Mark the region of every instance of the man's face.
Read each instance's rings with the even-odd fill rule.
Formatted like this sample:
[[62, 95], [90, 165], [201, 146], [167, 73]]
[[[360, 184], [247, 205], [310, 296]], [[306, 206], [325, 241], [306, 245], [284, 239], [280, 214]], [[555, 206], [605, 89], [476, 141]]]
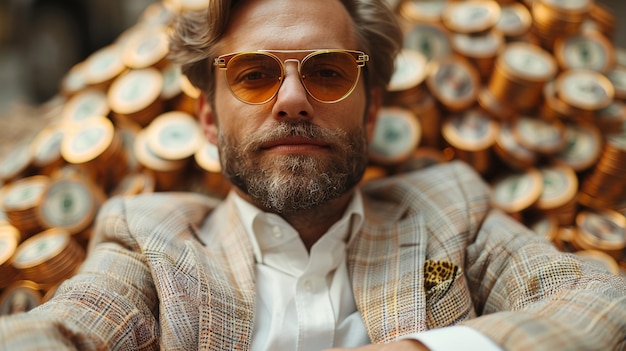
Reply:
[[[352, 93], [342, 101], [328, 104], [317, 101], [308, 95], [298, 76], [296, 61], [285, 62], [286, 74], [282, 85], [276, 96], [267, 103], [255, 105], [245, 103], [237, 99], [230, 91], [223, 71], [216, 71], [216, 89], [214, 105], [201, 109], [201, 118], [207, 131], [217, 127], [217, 133], [206, 133], [218, 144], [224, 172], [245, 197], [262, 208], [278, 213], [286, 213], [309, 209], [347, 194], [360, 179], [367, 163], [366, 146], [375, 122], [376, 107], [367, 108], [365, 88], [362, 77]], [[350, 17], [338, 0], [253, 0], [246, 2], [233, 13], [232, 21], [220, 45], [222, 54], [241, 51], [321, 49], [358, 49]], [[306, 54], [300, 53], [279, 53], [280, 60], [295, 59], [301, 60]]]

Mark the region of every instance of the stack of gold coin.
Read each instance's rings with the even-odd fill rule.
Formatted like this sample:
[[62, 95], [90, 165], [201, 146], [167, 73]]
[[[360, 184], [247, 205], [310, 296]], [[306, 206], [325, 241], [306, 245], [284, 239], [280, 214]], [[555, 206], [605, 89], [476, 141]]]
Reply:
[[482, 86], [479, 90], [476, 100], [477, 104], [487, 113], [493, 118], [498, 121], [505, 122], [512, 120], [516, 117], [518, 113], [506, 102], [502, 101], [498, 98], [491, 92], [487, 86]]
[[584, 259], [598, 264], [603, 268], [616, 275], [620, 275], [620, 268], [617, 262], [613, 257], [602, 251], [591, 249], [583, 249], [575, 252], [576, 255]]
[[504, 36], [507, 42], [522, 41], [526, 38], [532, 25], [532, 17], [530, 11], [526, 6], [519, 2], [511, 1], [507, 3], [500, 2], [501, 12], [500, 18], [496, 26], [496, 27]]
[[169, 43], [166, 25], [153, 25], [151, 26], [141, 26], [128, 41], [123, 47], [122, 56], [123, 63], [130, 69], [140, 69], [152, 67], [160, 70], [170, 64], [167, 58], [169, 51]]
[[141, 15], [139, 19], [139, 24], [156, 25], [167, 25], [172, 22], [176, 14], [176, 11], [164, 2], [157, 2], [150, 3], [146, 8]]
[[424, 146], [439, 147], [440, 143], [440, 132], [441, 124], [439, 112], [435, 101], [429, 93], [425, 83], [428, 59], [421, 52], [410, 49], [405, 49], [396, 57], [396, 68], [387, 89], [387, 94], [384, 100], [384, 104], [390, 106], [395, 106], [408, 109], [413, 113], [418, 120], [422, 130], [420, 144]]
[[385, 98], [385, 104], [409, 107], [423, 98], [428, 93], [425, 84], [427, 59], [420, 52], [409, 49], [403, 49], [396, 58], [395, 65], [395, 69], [387, 88], [387, 95]]
[[603, 134], [613, 134], [622, 132], [626, 132], [626, 127], [624, 126], [626, 119], [626, 105], [623, 101], [614, 100], [609, 106], [597, 112], [595, 118], [595, 125], [600, 129]]
[[155, 180], [153, 175], [146, 172], [133, 172], [125, 176], [120, 182], [111, 192], [111, 197], [116, 196], [129, 196], [136, 195], [144, 193], [151, 193], [155, 191]]
[[443, 122], [442, 133], [445, 142], [454, 150], [455, 158], [463, 160], [474, 167], [477, 171], [483, 175], [488, 175], [492, 169], [492, 153], [498, 131], [498, 124], [493, 120], [483, 111], [477, 108], [475, 108], [465, 112], [450, 116]]
[[563, 118], [573, 121], [587, 121], [595, 123], [598, 114], [604, 109], [610, 106], [614, 100], [614, 87], [610, 80], [604, 75], [598, 72], [586, 69], [570, 69], [560, 72], [554, 81], [555, 97], [563, 103], [561, 108], [564, 109], [565, 114]]
[[135, 123], [130, 122], [126, 123], [125, 122], [117, 121], [115, 124], [115, 131], [119, 134], [126, 159], [126, 168], [128, 173], [132, 173], [140, 170], [141, 167], [138, 162], [136, 156], [134, 152], [134, 145], [136, 137], [138, 133], [142, 128]]
[[417, 22], [411, 22], [407, 25], [408, 29], [404, 37], [404, 47], [410, 50], [416, 51], [422, 54], [428, 61], [445, 57], [453, 53], [450, 41], [450, 32], [441, 24], [437, 22], [433, 23], [421, 22]]
[[541, 45], [547, 49], [551, 49], [558, 38], [574, 34], [578, 32], [586, 18], [593, 5], [593, 0], [566, 1], [552, 0], [532, 0], [531, 12], [533, 19], [532, 31]]
[[419, 143], [419, 147], [440, 148], [442, 143], [441, 130], [441, 113], [434, 98], [430, 95], [426, 95], [420, 100], [413, 104], [410, 109], [416, 117], [419, 122], [422, 131]]
[[72, 276], [84, 259], [85, 253], [84, 249], [78, 244], [66, 230], [54, 228], [36, 234], [21, 243], [18, 247], [14, 256], [13, 265], [20, 271], [23, 278], [41, 284], [44, 290]]
[[35, 175], [18, 180], [10, 184], [5, 186], [0, 204], [8, 219], [10, 224], [19, 230], [22, 236], [22, 240], [43, 229], [43, 225], [39, 222], [37, 214], [38, 208], [41, 204], [44, 195], [50, 184], [50, 177], [42, 175]]
[[512, 123], [504, 122], [499, 125], [498, 132], [496, 136], [496, 142], [494, 146], [495, 153], [499, 161], [500, 161], [509, 168], [515, 171], [522, 171], [537, 165], [539, 161], [539, 156], [534, 152], [523, 146], [514, 135]]
[[617, 28], [617, 18], [610, 8], [598, 1], [594, 1], [589, 12], [587, 20], [583, 24], [582, 31], [597, 31], [601, 33], [609, 39], [613, 38]]
[[22, 141], [8, 152], [4, 158], [0, 162], [0, 179], [2, 182], [9, 183], [27, 176], [31, 173], [32, 169], [33, 155], [30, 149], [30, 143], [27, 141]]
[[181, 80], [183, 76], [181, 68], [179, 65], [171, 63], [162, 69], [163, 85], [160, 97], [164, 102], [166, 109], [171, 110], [175, 110], [176, 102], [174, 102], [182, 93]]
[[5, 289], [0, 296], [0, 316], [10, 315], [28, 311], [38, 306], [42, 303], [42, 292], [40, 286], [34, 282], [26, 280], [17, 280]]
[[577, 230], [575, 226], [571, 225], [560, 225], [557, 229], [556, 235], [553, 241], [554, 245], [561, 251], [566, 252], [574, 252], [579, 251], [573, 243], [577, 234]]
[[[552, 55], [534, 44], [522, 42], [514, 42], [505, 46], [495, 63], [495, 68], [486, 85], [488, 92], [500, 103], [512, 110], [519, 112], [527, 112], [533, 110], [541, 101], [544, 85], [555, 77], [557, 70], [557, 65]], [[512, 115], [506, 116], [506, 110], [503, 119], [510, 119]], [[488, 104], [483, 96], [484, 103]]]
[[559, 226], [558, 220], [553, 216], [547, 216], [541, 215], [537, 217], [531, 217], [524, 220], [528, 223], [528, 227], [540, 236], [554, 243], [558, 234]]
[[162, 114], [155, 118], [149, 126], [145, 128], [147, 135], [147, 141], [151, 150], [158, 156], [164, 159], [174, 161], [190, 159], [200, 147], [204, 138], [197, 120], [194, 116], [180, 111], [171, 111]]
[[455, 53], [461, 55], [469, 60], [477, 69], [482, 81], [488, 80], [492, 74], [493, 67], [497, 57], [504, 48], [505, 42], [505, 36], [498, 30], [492, 30], [485, 33], [477, 34], [455, 33], [451, 36], [451, 45]]
[[499, 3], [493, 0], [467, 0], [469, 1], [449, 2], [442, 12], [442, 24], [451, 32], [450, 42], [453, 52], [462, 56], [472, 63], [477, 70], [482, 80], [486, 79], [490, 76], [494, 62], [505, 42], [505, 38], [501, 31], [497, 29], [497, 25], [501, 18], [501, 8]]
[[120, 76], [112, 83], [108, 93], [108, 102], [113, 114], [114, 119], [124, 121], [129, 120], [138, 124], [143, 127], [147, 126], [153, 119], [163, 111], [164, 103], [161, 98], [161, 94], [163, 87], [163, 77], [160, 71], [154, 68], [145, 68], [132, 70]]
[[221, 198], [225, 197], [231, 187], [230, 183], [226, 177], [221, 172], [221, 166], [219, 156], [219, 152], [217, 146], [207, 141], [203, 141], [201, 145], [194, 155], [195, 164], [200, 168], [200, 172], [203, 180], [203, 188], [208, 192]]
[[541, 156], [546, 156], [550, 157], [563, 150], [566, 141], [564, 133], [565, 127], [563, 123], [559, 120], [546, 120], [526, 115], [522, 115], [512, 121], [511, 125], [513, 136], [521, 146]]
[[613, 208], [622, 200], [626, 197], [626, 164], [626, 134], [620, 135], [611, 135], [607, 137], [603, 152], [598, 162], [592, 170], [590, 174], [584, 179], [581, 189], [580, 200], [584, 205], [594, 208]]
[[94, 116], [79, 123], [67, 130], [61, 146], [61, 154], [68, 163], [79, 166], [91, 177], [92, 181], [99, 185], [104, 189], [108, 190], [122, 178], [127, 170], [126, 157], [121, 138], [113, 124], [108, 118], [101, 116]]
[[101, 189], [94, 184], [87, 178], [74, 175], [57, 178], [53, 178], [43, 197], [42, 203], [38, 208], [39, 221], [45, 229], [59, 228], [65, 230], [75, 238], [80, 244], [86, 244], [89, 238], [90, 231], [88, 230], [93, 223], [98, 209], [105, 199], [105, 195]]
[[447, 1], [439, 1], [407, 0], [400, 3], [398, 7], [398, 13], [400, 17], [412, 23], [437, 23], [441, 22], [442, 15], [447, 5]]
[[178, 12], [185, 12], [202, 10], [207, 8], [209, 1], [207, 0], [164, 0], [164, 3]]
[[617, 260], [624, 258], [626, 246], [626, 217], [618, 212], [607, 210], [582, 210], [576, 217], [577, 234], [574, 239], [573, 243], [576, 248], [580, 250], [597, 250], [605, 253]]
[[100, 90], [92, 88], [79, 91], [65, 102], [61, 113], [62, 115], [63, 122], [71, 126], [71, 125], [82, 122], [86, 119], [96, 116], [108, 116], [110, 112], [110, 108], [107, 100], [106, 93]]
[[408, 160], [398, 166], [394, 171], [397, 173], [403, 173], [420, 170], [436, 164], [438, 164], [450, 161], [453, 156], [437, 148], [426, 146], [419, 146]]
[[19, 272], [12, 264], [12, 259], [21, 240], [21, 236], [17, 228], [7, 223], [3, 224], [0, 224], [0, 290], [10, 285], [18, 277]]
[[554, 55], [562, 70], [575, 69], [587, 69], [603, 73], [607, 72], [615, 65], [615, 55], [613, 46], [610, 40], [605, 37], [602, 33], [595, 31], [585, 31], [556, 39], [554, 47]]
[[119, 45], [114, 43], [97, 50], [89, 56], [83, 61], [84, 67], [85, 82], [87, 87], [91, 87], [105, 91], [109, 89], [109, 87], [114, 80], [128, 69], [124, 64], [122, 60], [122, 47]]
[[142, 129], [136, 136], [134, 143], [134, 153], [138, 162], [148, 175], [154, 178], [154, 189], [157, 191], [180, 190], [182, 187], [182, 182], [188, 163], [188, 159], [176, 160], [168, 160], [159, 156], [151, 149], [146, 129]]
[[597, 162], [601, 156], [603, 144], [603, 137], [601, 131], [595, 124], [578, 122], [580, 123], [571, 123], [565, 124], [564, 131], [564, 137], [565, 143], [564, 147], [558, 154], [554, 155], [554, 161], [562, 163], [570, 167], [579, 174], [593, 167]]
[[541, 195], [533, 209], [545, 216], [554, 216], [558, 221], [560, 226], [568, 226], [573, 225], [578, 208], [577, 198], [578, 186], [578, 179], [576, 174], [573, 169], [563, 165], [546, 165], [538, 168], [543, 179], [543, 190]]
[[86, 88], [87, 84], [86, 80], [85, 65], [84, 61], [74, 65], [62, 78], [60, 84], [60, 93], [65, 99], [69, 99], [77, 93], [81, 91]]
[[[545, 84], [542, 90], [542, 103], [539, 109], [539, 115], [546, 120], [566, 120], [572, 118], [573, 113], [569, 105], [568, 105], [557, 96], [556, 84], [553, 79]], [[584, 119], [575, 119], [574, 122], [580, 121]]]
[[191, 114], [196, 115], [196, 101], [201, 97], [201, 91], [191, 83], [187, 77], [183, 75], [180, 82], [182, 91], [182, 94], [179, 95], [178, 99], [176, 99], [172, 109], [182, 111]]
[[626, 100], [626, 66], [615, 66], [606, 73], [608, 79], [610, 80], [613, 85], [614, 89], [614, 96], [616, 100], [622, 101]]
[[[165, 171], [151, 165], [158, 165], [158, 162], [149, 163], [144, 165], [155, 173], [157, 189], [173, 189], [172, 186], [180, 187], [179, 179], [183, 174], [191, 159], [201, 146], [204, 138], [197, 121], [193, 116], [181, 111], [171, 111], [162, 114], [156, 117], [149, 126], [144, 129], [145, 133], [145, 150], [153, 154], [155, 160], [159, 159], [176, 166], [170, 171]], [[143, 157], [144, 162], [150, 159]]]
[[441, 18], [444, 25], [453, 33], [472, 34], [481, 34], [486, 33], [496, 27], [500, 19], [501, 8], [497, 1], [493, 0], [467, 0], [465, 1], [456, 1], [448, 2], [441, 14]]
[[390, 174], [389, 170], [382, 166], [372, 164], [368, 164], [361, 179], [359, 183], [361, 185], [376, 180], [384, 179], [386, 177]]
[[421, 137], [421, 126], [417, 118], [410, 110], [399, 107], [387, 107], [379, 110], [377, 122], [373, 137], [369, 145], [368, 154], [370, 159], [373, 163], [381, 166], [392, 167], [402, 163], [409, 159], [418, 145]]
[[538, 201], [543, 192], [543, 179], [539, 171], [533, 167], [524, 172], [511, 173], [500, 177], [493, 182], [492, 189], [491, 204], [516, 218], [520, 221], [524, 220], [523, 214], [535, 205]]
[[45, 128], [38, 133], [30, 144], [32, 156], [33, 156], [32, 166], [36, 168], [38, 174], [49, 175], [62, 166], [65, 162], [60, 151], [61, 144], [64, 136], [64, 132], [62, 124], [56, 123]]
[[200, 95], [200, 91], [190, 83], [187, 77], [183, 75], [180, 66], [175, 64], [171, 64], [162, 70], [163, 78], [163, 88], [161, 94], [161, 98], [165, 104], [166, 110], [171, 111], [180, 111], [195, 115], [196, 101]]
[[476, 98], [480, 90], [481, 83], [479, 74], [476, 68], [464, 58], [460, 56], [446, 56], [448, 57], [430, 61], [427, 68], [427, 72], [426, 83], [430, 93], [438, 102], [444, 113], [453, 113], [463, 111], [473, 106], [476, 102]]

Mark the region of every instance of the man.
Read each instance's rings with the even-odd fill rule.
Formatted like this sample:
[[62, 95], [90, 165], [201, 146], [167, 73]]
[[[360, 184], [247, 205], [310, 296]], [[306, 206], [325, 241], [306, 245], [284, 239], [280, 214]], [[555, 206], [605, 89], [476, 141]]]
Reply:
[[392, 71], [393, 53], [397, 51], [400, 34], [390, 13], [377, 0], [245, 0], [241, 1], [211, 1], [209, 13], [177, 26], [172, 48], [192, 81], [204, 91], [198, 112], [207, 138], [219, 145], [224, 172], [234, 184], [234, 191], [220, 204], [194, 194], [160, 194], [112, 200], [102, 209], [88, 258], [78, 274], [61, 286], [51, 301], [29, 312], [0, 320], [0, 338], [8, 349], [186, 349], [316, 350], [342, 348], [365, 350], [509, 350], [608, 350], [626, 347], [626, 281], [560, 252], [505, 215], [489, 209], [488, 188], [470, 168], [457, 162], [356, 187], [365, 169], [367, 140], [371, 137], [383, 89]]

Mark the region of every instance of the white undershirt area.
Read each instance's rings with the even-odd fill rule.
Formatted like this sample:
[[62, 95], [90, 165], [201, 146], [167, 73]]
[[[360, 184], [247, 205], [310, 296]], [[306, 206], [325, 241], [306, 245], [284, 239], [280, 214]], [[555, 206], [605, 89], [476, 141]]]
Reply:
[[[364, 213], [361, 194], [357, 191], [343, 217], [336, 223], [316, 242], [308, 253], [298, 234], [287, 222], [277, 215], [263, 212], [234, 194], [235, 204], [252, 243], [256, 262], [257, 297], [251, 350], [318, 351], [334, 347], [355, 347], [369, 344], [370, 340], [360, 313], [356, 308], [346, 264], [346, 246], [348, 241], [362, 226]], [[409, 336], [420, 340], [434, 350], [451, 350], [474, 345], [485, 351], [500, 350], [481, 334], [467, 327], [450, 327]], [[449, 345], [452, 339], [460, 342]], [[450, 334], [456, 335], [451, 339]]]

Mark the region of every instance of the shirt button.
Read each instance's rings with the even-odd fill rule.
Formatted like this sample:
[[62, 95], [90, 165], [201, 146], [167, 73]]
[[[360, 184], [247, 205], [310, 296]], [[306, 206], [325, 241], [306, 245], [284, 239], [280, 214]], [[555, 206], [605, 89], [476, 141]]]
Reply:
[[310, 280], [306, 280], [304, 283], [304, 287], [307, 292], [311, 292], [313, 288], [312, 285], [311, 281]]
[[280, 228], [281, 227], [276, 226], [274, 227], [273, 228], [273, 233], [275, 238], [278, 239], [282, 238], [283, 234]]

